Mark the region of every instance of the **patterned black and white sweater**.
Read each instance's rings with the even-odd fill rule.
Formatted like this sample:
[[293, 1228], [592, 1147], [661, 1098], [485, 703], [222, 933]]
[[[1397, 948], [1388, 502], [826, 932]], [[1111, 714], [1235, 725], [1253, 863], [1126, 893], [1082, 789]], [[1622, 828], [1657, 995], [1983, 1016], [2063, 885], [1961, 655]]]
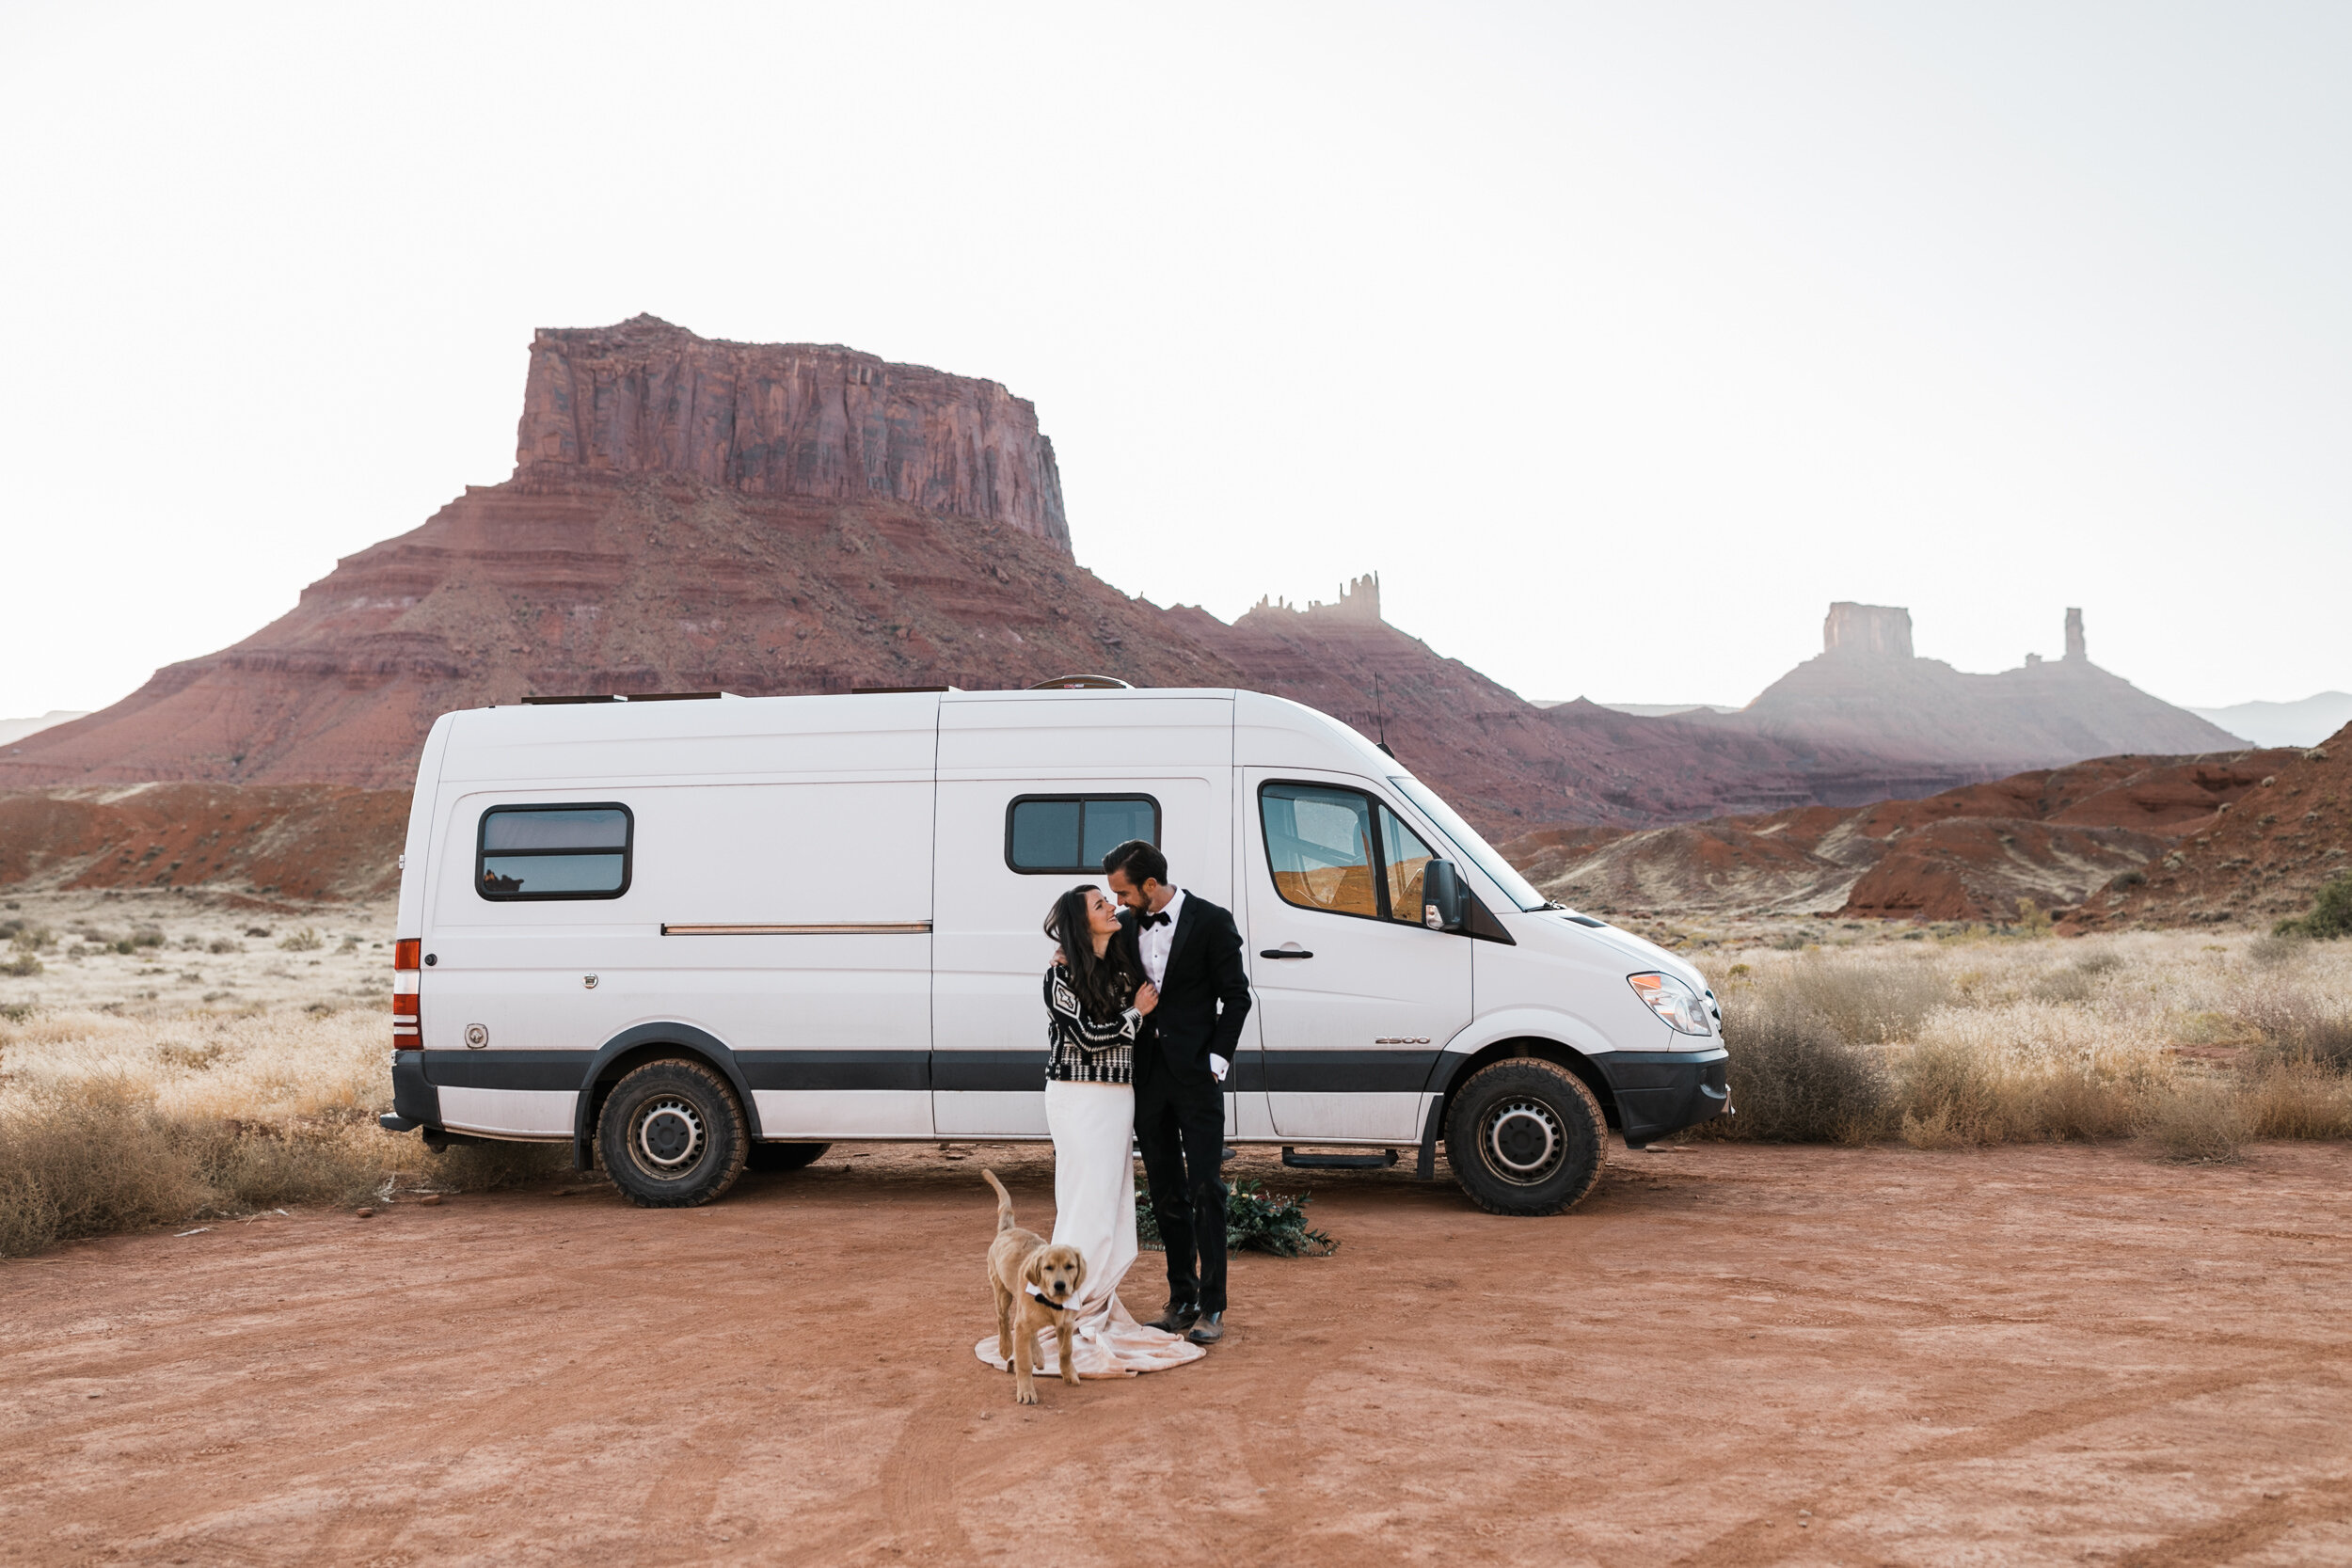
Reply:
[[1106, 1021], [1089, 1016], [1077, 999], [1067, 966], [1057, 962], [1046, 972], [1043, 990], [1049, 1012], [1049, 1055], [1045, 1076], [1052, 1081], [1125, 1085], [1133, 1083], [1133, 1047], [1144, 1017], [1130, 1005]]

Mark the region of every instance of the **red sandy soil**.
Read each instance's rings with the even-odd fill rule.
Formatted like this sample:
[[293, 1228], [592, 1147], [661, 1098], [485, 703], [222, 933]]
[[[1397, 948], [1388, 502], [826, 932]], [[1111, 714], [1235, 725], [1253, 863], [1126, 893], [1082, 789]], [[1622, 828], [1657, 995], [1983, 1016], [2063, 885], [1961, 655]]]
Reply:
[[[2352, 1428], [2343, 1418], [2352, 1343], [2352, 1148], [2262, 1145], [2238, 1167], [2164, 1166], [2126, 1148], [2036, 1148], [1962, 1153], [1710, 1146], [1625, 1153], [1582, 1210], [1550, 1221], [1496, 1219], [1399, 1173], [1316, 1177], [1312, 1215], [1343, 1243], [1329, 1259], [1238, 1259], [1232, 1334], [1204, 1363], [1136, 1381], [1046, 1385], [1031, 1410], [971, 1354], [991, 1315], [978, 1262], [992, 1216], [980, 1158], [1009, 1173], [1025, 1221], [1048, 1219], [1048, 1156], [1037, 1148], [953, 1162], [928, 1148], [829, 1156], [815, 1172], [755, 1178], [710, 1210], [642, 1212], [602, 1189], [401, 1203], [373, 1220], [328, 1212], [92, 1243], [0, 1269], [0, 1561], [319, 1562], [1228, 1563], [2313, 1562], [2352, 1560]], [[1131, 1295], [1156, 1305], [1155, 1256], [1145, 1255]]]

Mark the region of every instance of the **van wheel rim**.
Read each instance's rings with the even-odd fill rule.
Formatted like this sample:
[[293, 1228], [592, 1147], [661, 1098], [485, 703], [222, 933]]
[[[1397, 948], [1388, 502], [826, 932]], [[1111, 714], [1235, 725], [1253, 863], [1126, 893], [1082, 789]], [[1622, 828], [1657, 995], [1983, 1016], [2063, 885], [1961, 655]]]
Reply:
[[647, 1105], [639, 1116], [633, 1142], [636, 1151], [652, 1169], [663, 1174], [675, 1174], [691, 1164], [701, 1151], [705, 1143], [703, 1124], [695, 1107], [681, 1098], [665, 1097]]
[[1481, 1151], [1497, 1176], [1517, 1185], [1534, 1185], [1552, 1174], [1565, 1158], [1565, 1141], [1562, 1126], [1550, 1107], [1535, 1100], [1511, 1100], [1497, 1106], [1485, 1117], [1480, 1138]]

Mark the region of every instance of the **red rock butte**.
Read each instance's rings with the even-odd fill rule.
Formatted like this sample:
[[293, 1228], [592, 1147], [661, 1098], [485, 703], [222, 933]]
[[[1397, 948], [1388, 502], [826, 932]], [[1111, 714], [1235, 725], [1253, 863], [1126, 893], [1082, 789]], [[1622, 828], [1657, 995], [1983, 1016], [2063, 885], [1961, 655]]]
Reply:
[[[1197, 608], [1157, 606], [1106, 585], [1074, 561], [1053, 449], [1031, 404], [999, 385], [829, 346], [723, 343], [643, 315], [612, 327], [538, 331], [530, 347], [513, 477], [465, 492], [415, 530], [346, 557], [284, 616], [228, 649], [167, 667], [120, 704], [0, 746], [0, 790], [74, 790], [163, 781], [406, 788], [429, 724], [441, 712], [542, 696], [726, 689], [750, 696], [914, 686], [1005, 689], [1088, 672], [1152, 687], [1245, 687], [1295, 699], [1381, 738], [1486, 830], [1506, 835], [1554, 823], [1628, 826], [1918, 794], [2104, 751], [2205, 751], [2230, 738], [2081, 660], [2078, 622], [2066, 665], [1977, 677], [1911, 655], [1907, 611], [1836, 606], [1825, 652], [1740, 714], [1639, 719], [1580, 701], [1542, 709], [1384, 621], [1376, 578], [1354, 578], [1331, 604], [1262, 603], [1231, 626]], [[185, 876], [199, 862], [142, 861], [112, 849], [72, 875]], [[56, 796], [26, 819], [62, 823]], [[2092, 722], [2119, 704], [2134, 723]]]
[[888, 498], [940, 516], [1004, 523], [1070, 551], [1070, 540], [1053, 445], [1040, 431], [1034, 405], [994, 383], [888, 361], [837, 345], [764, 345], [708, 341], [648, 314], [599, 329], [540, 329], [533, 338], [517, 440], [516, 481], [556, 485], [644, 473], [685, 475], [749, 496], [854, 501]]

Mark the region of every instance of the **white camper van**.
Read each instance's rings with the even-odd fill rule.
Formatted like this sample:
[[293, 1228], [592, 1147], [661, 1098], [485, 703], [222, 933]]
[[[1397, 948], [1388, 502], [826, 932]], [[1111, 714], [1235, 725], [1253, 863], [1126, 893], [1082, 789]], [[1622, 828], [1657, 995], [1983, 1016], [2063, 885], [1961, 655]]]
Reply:
[[404, 852], [396, 965], [393, 1131], [421, 1130], [428, 1144], [468, 1139], [569, 1141], [580, 1169], [596, 1161], [641, 1205], [698, 1205], [723, 1194], [746, 1165], [802, 1165], [839, 1140], [1044, 1139], [1043, 918], [1058, 892], [1100, 876], [1100, 855], [1130, 837], [1161, 845], [1176, 882], [1232, 909], [1242, 927], [1254, 999], [1224, 1099], [1231, 1141], [1282, 1146], [1292, 1164], [1391, 1164], [1406, 1149], [1429, 1177], [1438, 1139], [1468, 1195], [1498, 1213], [1556, 1213], [1597, 1179], [1612, 1128], [1632, 1148], [1727, 1110], [1724, 1052], [1715, 998], [1692, 966], [1635, 936], [1545, 900], [1424, 783], [1347, 726], [1301, 705], [1241, 689], [1130, 689], [1104, 681], [1088, 689], [537, 703], [442, 715], [424, 745]]

